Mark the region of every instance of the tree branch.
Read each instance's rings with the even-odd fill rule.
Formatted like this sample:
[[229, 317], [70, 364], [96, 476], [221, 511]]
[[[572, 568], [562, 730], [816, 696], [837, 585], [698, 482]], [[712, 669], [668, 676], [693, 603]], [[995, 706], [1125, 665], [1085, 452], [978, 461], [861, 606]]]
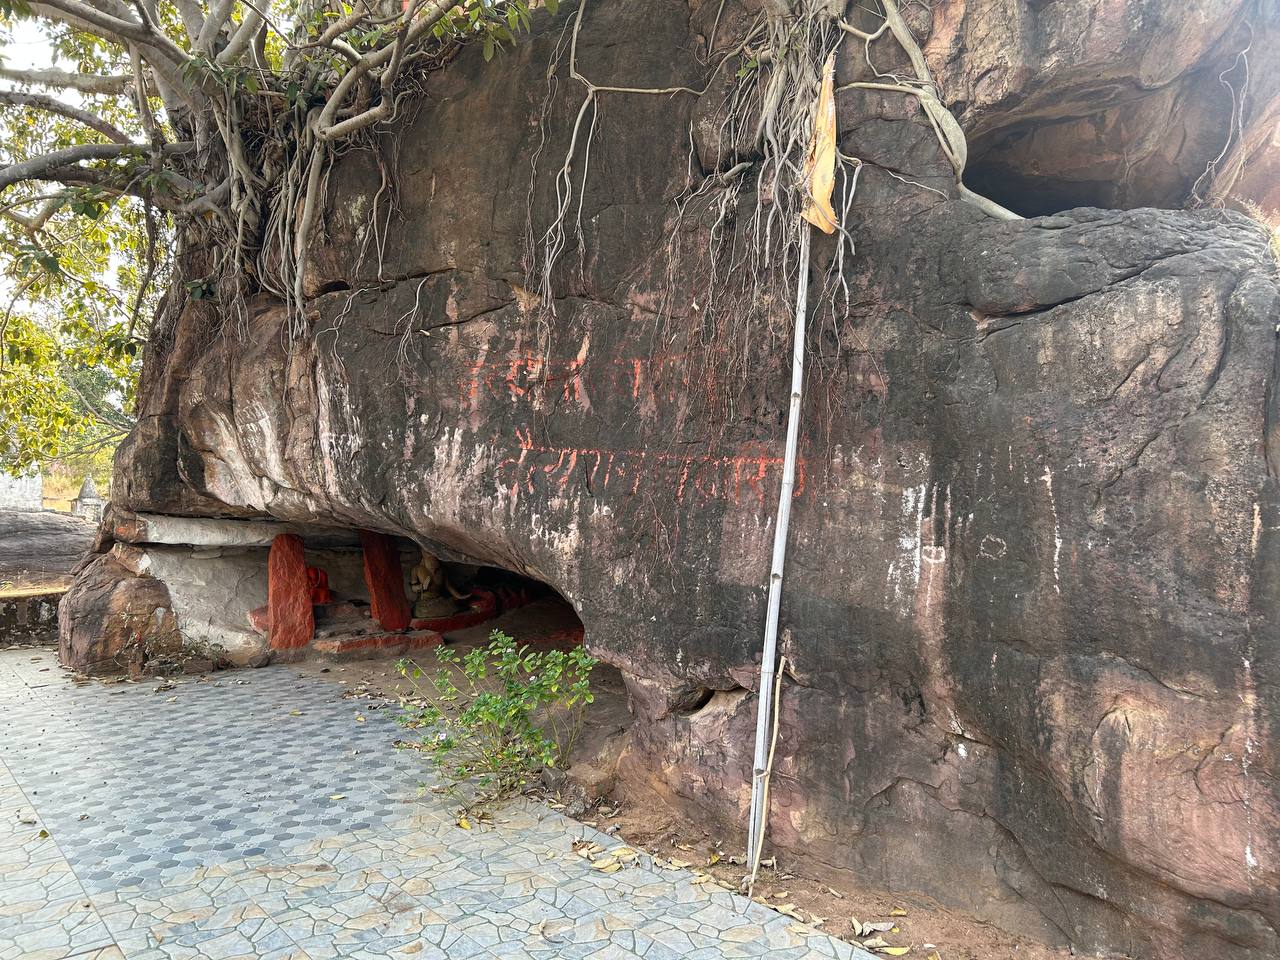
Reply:
[[0, 78], [20, 83], [71, 89], [90, 94], [118, 95], [126, 93], [132, 83], [132, 78], [124, 75], [116, 76], [106, 76], [67, 72], [53, 69], [33, 70], [0, 67]]
[[[90, 183], [101, 182], [106, 179], [102, 174], [110, 172], [76, 166], [83, 161], [111, 160], [129, 156], [148, 156], [153, 148], [148, 144], [127, 143], [123, 144], [86, 144], [55, 151], [30, 160], [0, 168], [0, 191], [20, 182], [31, 180], [50, 180], [58, 182]], [[194, 149], [194, 143], [163, 144], [160, 151], [167, 155], [187, 153]]]
[[235, 63], [247, 50], [263, 24], [265, 19], [262, 13], [252, 7], [231, 37], [226, 47], [218, 53], [215, 62], [220, 65]]
[[47, 95], [0, 90], [0, 102], [19, 106], [23, 106], [59, 115], [78, 122], [100, 133], [116, 143], [123, 144], [130, 142], [129, 137], [118, 128], [94, 114], [58, 100]]
[[188, 55], [170, 39], [137, 20], [127, 20], [101, 11], [78, 0], [38, 0], [30, 4], [33, 14], [77, 28], [84, 31], [124, 45], [130, 40], [155, 51], [159, 56], [175, 65], [181, 65], [190, 61]]
[[[455, 4], [455, 0], [433, 0], [424, 4], [420, 2], [408, 10], [394, 43], [366, 54], [341, 79], [322, 109], [314, 127], [318, 139], [328, 141], [336, 139], [383, 119], [389, 115], [392, 106], [387, 91], [399, 66], [404, 50], [443, 18]], [[361, 78], [388, 61], [392, 62], [387, 74], [382, 77], [383, 96], [378, 104], [361, 113], [335, 124], [334, 119], [339, 108], [345, 101], [352, 88]]]
[[216, 7], [212, 8], [194, 42], [194, 49], [206, 53], [211, 51], [214, 41], [233, 11], [235, 0], [218, 0]]

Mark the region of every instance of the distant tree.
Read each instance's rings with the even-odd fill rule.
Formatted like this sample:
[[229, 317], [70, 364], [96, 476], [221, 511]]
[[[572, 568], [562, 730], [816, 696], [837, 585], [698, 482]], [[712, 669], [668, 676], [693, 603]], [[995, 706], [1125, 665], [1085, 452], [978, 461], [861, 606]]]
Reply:
[[[443, 64], [464, 41], [481, 43], [486, 59], [530, 25], [531, 5], [555, 10], [557, 0], [332, 0], [324, 3], [277, 0], [0, 0], [0, 249], [0, 465], [15, 467], [50, 458], [125, 430], [135, 359], [149, 335], [160, 292], [170, 283], [171, 252], [187, 248], [212, 252], [212, 261], [200, 276], [172, 275], [192, 298], [217, 297], [232, 315], [254, 289], [274, 293], [300, 312], [302, 272], [325, 172], [336, 146], [393, 117], [423, 71]], [[39, 37], [52, 55], [50, 66], [17, 65], [13, 57], [15, 31]]]

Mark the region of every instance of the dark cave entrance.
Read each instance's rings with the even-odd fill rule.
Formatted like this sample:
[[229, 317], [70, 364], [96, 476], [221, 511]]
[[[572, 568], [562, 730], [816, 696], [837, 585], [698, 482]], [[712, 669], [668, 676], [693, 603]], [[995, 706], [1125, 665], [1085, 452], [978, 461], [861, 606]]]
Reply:
[[[497, 630], [533, 652], [572, 650], [586, 645], [585, 626], [575, 607], [551, 585], [527, 575], [497, 566], [439, 559], [434, 590], [423, 590], [423, 559], [433, 568], [437, 557], [408, 538], [385, 537], [382, 549], [394, 558], [391, 591], [407, 601], [412, 616], [406, 629], [394, 633], [379, 623], [378, 586], [371, 581], [365, 597], [334, 597], [330, 604], [346, 612], [334, 618], [317, 603], [313, 660], [342, 660], [341, 682], [410, 698], [419, 692], [414, 685], [430, 681], [401, 674], [396, 665], [403, 656], [431, 677], [439, 667], [434, 652], [443, 645], [461, 657], [488, 644]], [[578, 816], [612, 793], [617, 765], [633, 721], [622, 671], [600, 658], [590, 674], [591, 704], [581, 711], [581, 724], [575, 727], [569, 754], [543, 776], [544, 785], [561, 792]], [[538, 713], [533, 720], [555, 741], [566, 731], [562, 713]], [[368, 556], [380, 548], [362, 534], [367, 578]]]
[[1034, 169], [1026, 171], [1015, 169], [994, 158], [985, 158], [968, 166], [964, 177], [965, 185], [975, 192], [1024, 217], [1048, 216], [1079, 207], [1112, 208], [1116, 206], [1115, 184], [1102, 181], [1077, 181], [1041, 176]]
[[1075, 208], [1132, 209], [1143, 207], [1181, 209], [1191, 189], [1190, 174], [1171, 158], [1158, 152], [1132, 157], [1125, 154], [1124, 138], [1130, 135], [1125, 124], [1100, 114], [1086, 117], [1024, 120], [973, 136], [963, 181], [969, 188], [1024, 217], [1048, 216]]
[[[488, 645], [496, 630], [534, 652], [568, 651], [585, 646], [585, 626], [575, 607], [552, 586], [531, 576], [498, 566], [446, 559], [410, 539], [367, 531], [347, 531], [358, 548], [346, 553], [322, 552], [303, 544], [301, 563], [305, 565], [308, 596], [314, 616], [314, 637], [303, 649], [283, 652], [286, 658], [343, 660], [348, 677], [357, 667], [383, 687], [390, 683], [402, 694], [412, 693], [394, 666], [401, 657], [409, 657], [429, 675], [434, 675], [434, 649], [445, 645], [461, 656]], [[591, 672], [590, 684], [594, 702], [582, 713], [582, 724], [565, 765], [583, 771], [602, 797], [608, 790], [631, 718], [625, 684], [620, 669], [600, 659]], [[271, 645], [279, 652], [274, 634]]]

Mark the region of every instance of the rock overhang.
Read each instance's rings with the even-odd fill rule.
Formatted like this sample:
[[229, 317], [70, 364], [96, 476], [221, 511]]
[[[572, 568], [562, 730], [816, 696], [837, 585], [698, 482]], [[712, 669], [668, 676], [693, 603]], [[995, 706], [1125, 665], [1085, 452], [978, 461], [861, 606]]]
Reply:
[[[842, 311], [821, 299], [783, 614], [791, 673], [784, 690], [774, 837], [781, 846], [899, 887], [915, 887], [1051, 941], [1149, 956], [1229, 949], [1250, 960], [1274, 950], [1279, 802], [1275, 787], [1277, 497], [1271, 456], [1278, 293], [1265, 235], [1242, 218], [1222, 212], [1080, 210], [1004, 225], [917, 186], [947, 187], [930, 130], [901, 105], [853, 95], [841, 100], [842, 145], [867, 160], [848, 225], [859, 246]], [[263, 303], [245, 340], [225, 335], [194, 350], [196, 306], [176, 310], [175, 387], [151, 402], [147, 443], [126, 453], [120, 465], [159, 464], [160, 478], [116, 485], [134, 509], [178, 512], [202, 502], [233, 514], [391, 530], [547, 581], [575, 604], [594, 652], [623, 669], [638, 717], [623, 766], [629, 781], [698, 812], [737, 821], [749, 775], [754, 680], [785, 402], [785, 354], [772, 339], [735, 343], [698, 329], [699, 272], [662, 275], [670, 197], [687, 172], [687, 125], [702, 105], [655, 109], [647, 98], [637, 114], [607, 104], [588, 180], [581, 274], [569, 272], [550, 327], [526, 287], [524, 210], [494, 208], [492, 184], [466, 165], [465, 142], [404, 136], [407, 171], [452, 170], [447, 197], [417, 190], [385, 272], [351, 261], [363, 226], [348, 214], [371, 169], [367, 155], [348, 155], [329, 236], [316, 247], [310, 340], [289, 343], [281, 306]], [[533, 99], [497, 96], [475, 58], [462, 58], [439, 117], [484, 116], [493, 154], [526, 159], [538, 143]], [[584, 57], [604, 57], [610, 37], [638, 29], [627, 4], [597, 5], [583, 28]], [[546, 48], [517, 51], [502, 88], [545, 73]], [[681, 303], [678, 325], [657, 322], [663, 295]], [[833, 246], [815, 243], [816, 268], [830, 265]], [[534, 212], [547, 210], [546, 184], [534, 186]], [[936, 4], [941, 19], [964, 6]]]

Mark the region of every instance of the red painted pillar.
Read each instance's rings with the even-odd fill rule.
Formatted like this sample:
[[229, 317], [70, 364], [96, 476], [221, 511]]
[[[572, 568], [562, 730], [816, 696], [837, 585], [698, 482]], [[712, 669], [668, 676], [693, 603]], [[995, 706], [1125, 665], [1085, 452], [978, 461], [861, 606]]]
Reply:
[[371, 596], [371, 612], [374, 619], [386, 630], [399, 631], [407, 629], [410, 625], [411, 611], [405, 594], [399, 550], [393, 537], [373, 531], [361, 530], [359, 534], [363, 551], [364, 577]]
[[299, 537], [289, 534], [280, 534], [273, 539], [268, 556], [268, 608], [269, 644], [272, 649], [294, 649], [307, 646], [314, 636], [314, 615], [302, 541]]

